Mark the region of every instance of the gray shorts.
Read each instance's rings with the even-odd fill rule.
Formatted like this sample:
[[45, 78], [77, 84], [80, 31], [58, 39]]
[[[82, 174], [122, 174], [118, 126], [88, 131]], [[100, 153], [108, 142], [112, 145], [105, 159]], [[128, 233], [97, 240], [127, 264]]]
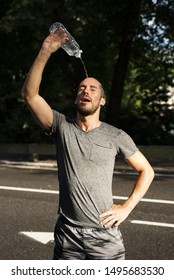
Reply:
[[67, 224], [59, 217], [56, 225], [54, 234], [55, 238], [55, 244], [53, 260], [121, 260], [125, 259], [125, 250], [122, 236], [120, 231], [117, 227], [108, 229], [75, 227]]

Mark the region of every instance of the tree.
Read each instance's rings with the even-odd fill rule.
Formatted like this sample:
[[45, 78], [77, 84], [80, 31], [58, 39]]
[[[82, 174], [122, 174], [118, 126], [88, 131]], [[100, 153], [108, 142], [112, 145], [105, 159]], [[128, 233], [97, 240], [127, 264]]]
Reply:
[[132, 43], [137, 31], [138, 20], [140, 16], [140, 8], [142, 1], [140, 0], [136, 1], [132, 0], [130, 0], [127, 4], [125, 16], [125, 20], [123, 28], [122, 37], [119, 53], [119, 55], [116, 63], [112, 80], [111, 92], [110, 92], [108, 108], [107, 107], [106, 121], [111, 124], [113, 125], [117, 125], [119, 116], [122, 98], [124, 85], [128, 66], [130, 58], [131, 48]]
[[168, 103], [168, 96], [169, 86], [173, 87], [173, 49], [174, 45], [172, 32], [173, 24], [174, 5], [173, 1], [157, 1], [156, 3], [153, 1], [145, 1], [141, 14], [142, 23], [135, 40], [127, 77], [124, 90], [125, 95], [123, 100], [121, 113], [119, 121], [119, 125], [124, 127], [129, 134], [133, 136], [136, 142], [140, 144], [173, 144], [174, 136], [173, 132], [174, 116], [173, 110]]
[[[115, 1], [109, 0], [86, 0], [82, 2], [78, 0], [62, 0], [58, 1], [52, 0], [48, 1], [44, 0], [18, 0], [8, 1], [2, 0], [0, 16], [0, 35], [3, 40], [0, 46], [1, 59], [0, 70], [0, 127], [1, 131], [0, 142], [39, 142], [46, 141], [47, 137], [42, 137], [42, 132], [34, 122], [30, 114], [26, 112], [26, 107], [20, 96], [20, 91], [27, 73], [38, 51], [43, 40], [48, 33], [49, 26], [56, 21], [62, 22], [80, 45], [83, 52], [82, 56], [89, 76], [93, 76], [100, 80], [104, 86], [108, 99], [111, 93], [106, 116], [108, 121], [121, 127], [128, 132], [140, 143], [163, 143], [165, 133], [165, 143], [171, 143], [173, 137], [170, 131], [173, 123], [172, 112], [170, 108], [163, 103], [167, 101], [168, 86], [172, 86], [173, 72], [173, 18], [174, 4], [172, 0], [153, 1], [149, 0], [136, 1], [120, 0]], [[84, 72], [80, 60], [68, 56], [64, 51], [60, 50], [52, 56], [44, 72], [41, 87], [41, 93], [53, 108], [70, 115], [74, 114], [74, 102], [75, 96], [74, 89], [84, 76]], [[148, 129], [152, 118], [156, 120], [154, 130]], [[129, 4], [132, 9], [126, 14]], [[103, 119], [106, 113], [103, 112]]]

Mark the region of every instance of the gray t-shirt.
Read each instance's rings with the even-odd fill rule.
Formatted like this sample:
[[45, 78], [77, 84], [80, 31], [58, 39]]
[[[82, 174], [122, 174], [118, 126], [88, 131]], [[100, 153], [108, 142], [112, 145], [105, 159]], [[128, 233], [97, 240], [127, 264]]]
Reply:
[[53, 111], [53, 121], [52, 134], [54, 138], [57, 150], [58, 176], [60, 189], [59, 208], [59, 213], [61, 214], [71, 223], [78, 226], [100, 228], [101, 226], [99, 222], [99, 214], [108, 210], [112, 207], [113, 203], [112, 192], [112, 181], [115, 158], [118, 153], [122, 153], [125, 158], [127, 158], [134, 154], [137, 148], [132, 139], [123, 131], [104, 122], [98, 127], [89, 132], [84, 131], [74, 122], [67, 119], [63, 114]]

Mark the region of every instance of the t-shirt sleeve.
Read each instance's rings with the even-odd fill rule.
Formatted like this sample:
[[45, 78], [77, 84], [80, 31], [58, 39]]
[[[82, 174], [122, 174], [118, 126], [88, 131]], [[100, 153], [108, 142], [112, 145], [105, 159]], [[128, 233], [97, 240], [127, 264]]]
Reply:
[[125, 159], [126, 159], [133, 155], [138, 149], [138, 148], [131, 137], [125, 132], [121, 130], [120, 132], [119, 139], [119, 153], [122, 154]]
[[48, 136], [52, 136], [55, 135], [58, 129], [62, 122], [65, 118], [66, 117], [62, 114], [54, 110], [52, 110], [53, 116], [53, 123], [50, 131], [49, 132], [45, 132]]

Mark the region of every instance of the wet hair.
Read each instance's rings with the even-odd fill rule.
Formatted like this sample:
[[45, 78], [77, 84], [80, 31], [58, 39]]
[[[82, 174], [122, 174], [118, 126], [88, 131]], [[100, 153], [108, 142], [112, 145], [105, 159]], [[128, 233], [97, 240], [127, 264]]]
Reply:
[[101, 92], [101, 97], [105, 98], [106, 100], [106, 96], [105, 91], [101, 83], [99, 81], [99, 85]]
[[[103, 86], [99, 81], [99, 80], [94, 77], [86, 77], [88, 78], [92, 78], [96, 80], [97, 82], [98, 80], [100, 91], [101, 89], [101, 97], [105, 98], [106, 100], [106, 96], [105, 91]], [[82, 80], [79, 84], [80, 85], [82, 81], [86, 79], [86, 78]], [[79, 85], [77, 88], [78, 90]]]

